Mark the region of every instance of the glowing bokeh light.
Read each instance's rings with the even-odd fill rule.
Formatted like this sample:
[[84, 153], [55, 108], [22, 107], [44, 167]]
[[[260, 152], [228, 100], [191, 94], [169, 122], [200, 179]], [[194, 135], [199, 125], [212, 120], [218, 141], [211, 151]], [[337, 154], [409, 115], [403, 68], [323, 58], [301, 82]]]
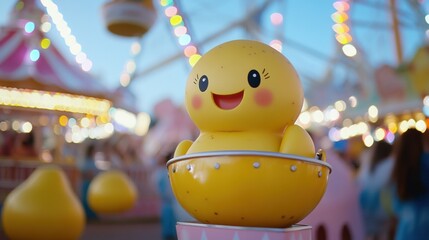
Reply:
[[354, 96], [350, 96], [349, 98], [350, 106], [353, 108], [357, 107], [358, 103], [358, 101], [356, 97]]
[[349, 28], [346, 24], [342, 23], [337, 23], [332, 26], [332, 28], [336, 33], [340, 34], [349, 32]]
[[342, 50], [345, 55], [349, 57], [353, 57], [356, 56], [357, 52], [357, 49], [351, 44], [345, 44], [342, 48]]
[[282, 42], [279, 40], [275, 39], [271, 41], [269, 45], [275, 49], [280, 52], [282, 52]]
[[67, 125], [71, 128], [77, 124], [77, 122], [75, 118], [71, 117], [68, 119], [68, 124]]
[[28, 33], [32, 33], [34, 31], [35, 27], [35, 26], [34, 22], [29, 21], [29, 22], [26, 23], [24, 27], [25, 32]]
[[394, 142], [395, 138], [395, 134], [389, 131], [388, 131], [385, 138], [386, 141], [391, 144]]
[[90, 120], [88, 118], [84, 117], [80, 120], [80, 125], [84, 128], [88, 128], [90, 125]]
[[366, 147], [370, 147], [374, 144], [374, 140], [372, 136], [368, 134], [369, 135], [363, 135], [363, 140], [364, 144]]
[[348, 127], [344, 127], [340, 129], [340, 135], [341, 139], [348, 139], [350, 137], [350, 133]]
[[166, 7], [167, 6], [171, 6], [173, 4], [173, 0], [160, 0], [160, 2], [161, 6]]
[[134, 55], [138, 54], [139, 52], [140, 54], [141, 49], [141, 45], [140, 43], [136, 41], [136, 42], [133, 43], [131, 47], [131, 53]]
[[76, 44], [76, 37], [71, 35], [69, 37], [68, 35], [65, 39], [65, 42], [68, 47], [72, 46], [72, 45]]
[[81, 45], [77, 43], [75, 45], [74, 43], [71, 47], [70, 45], [70, 52], [74, 55], [76, 55], [81, 52]]
[[40, 58], [40, 54], [39, 50], [35, 49], [34, 49], [30, 52], [29, 56], [31, 61], [35, 62], [36, 61]]
[[324, 117], [324, 115], [322, 111], [318, 109], [318, 110], [313, 111], [315, 112], [311, 112], [311, 117], [313, 121], [317, 123], [321, 123], [323, 121]]
[[415, 123], [415, 128], [420, 131], [423, 132], [425, 132], [427, 130], [427, 126], [425, 121], [424, 120], [420, 120]]
[[82, 70], [86, 72], [90, 71], [90, 68], [91, 70], [93, 64], [92, 61], [88, 60], [90, 59], [85, 59], [85, 60], [82, 64], [81, 66]]
[[333, 3], [333, 7], [338, 11], [343, 12], [348, 11], [350, 7], [348, 3], [344, 1], [337, 1]]
[[311, 121], [311, 117], [309, 112], [307, 110], [306, 112], [302, 112], [299, 116], [299, 121], [305, 125], [310, 123]]
[[178, 26], [174, 28], [174, 34], [178, 37], [179, 37], [187, 33], [187, 28], [184, 26]]
[[339, 111], [337, 109], [333, 108], [329, 110], [327, 116], [328, 114], [328, 119], [331, 121], [335, 121], [339, 119], [340, 115]]
[[328, 132], [329, 139], [334, 142], [340, 141], [341, 139], [340, 133], [338, 129], [336, 128], [330, 128]]
[[198, 61], [201, 57], [201, 55], [199, 54], [196, 54], [192, 55], [189, 59], [189, 64], [192, 66], [194, 66]]
[[64, 115], [61, 115], [58, 120], [59, 124], [64, 127], [67, 126], [68, 122], [68, 117]]
[[175, 15], [170, 18], [170, 23], [172, 26], [176, 26], [180, 24], [183, 24], [183, 21], [182, 16], [178, 15]]
[[334, 105], [335, 109], [340, 112], [345, 111], [346, 109], [346, 104], [343, 100], [339, 100], [335, 102]]
[[384, 139], [386, 135], [386, 131], [382, 128], [377, 128], [374, 133], [374, 137], [375, 141], [380, 141]]
[[0, 121], [0, 130], [3, 131], [7, 131], [9, 129], [9, 125], [6, 121], [2, 121], [1, 123]]
[[409, 121], [404, 120], [400, 122], [399, 125], [399, 129], [400, 133], [402, 133], [408, 130], [409, 129], [408, 122]]
[[348, 15], [346, 13], [342, 12], [336, 12], [331, 15], [332, 20], [337, 23], [342, 23], [348, 20]]
[[387, 126], [389, 130], [389, 131], [393, 133], [393, 134], [397, 132], [398, 131], [398, 127], [396, 123], [394, 122], [390, 122], [390, 124], [389, 122]]
[[167, 17], [171, 17], [177, 14], [178, 12], [177, 8], [174, 6], [170, 6], [166, 8], [164, 12]]
[[82, 52], [77, 55], [76, 56], [76, 62], [80, 64], [82, 64], [87, 58], [86, 54]]
[[30, 133], [32, 131], [33, 127], [33, 126], [30, 122], [26, 121], [28, 122], [24, 122], [21, 127], [21, 131], [24, 133]]
[[50, 22], [45, 22], [41, 24], [40, 29], [42, 32], [46, 33], [50, 31], [51, 27], [52, 27]]
[[20, 127], [20, 122], [16, 120], [14, 120], [11, 125], [13, 130], [18, 131], [19, 131]]
[[131, 73], [133, 73], [136, 69], [136, 64], [134, 60], [129, 60], [126, 65], [126, 72]]
[[369, 117], [373, 118], [377, 118], [378, 116], [378, 109], [375, 105], [371, 105], [368, 109], [368, 111]]
[[188, 58], [197, 53], [197, 48], [195, 46], [191, 45], [187, 46], [184, 50], [184, 53], [187, 58], [188, 56]]
[[272, 13], [270, 16], [271, 23], [274, 25], [278, 25], [282, 24], [283, 20], [283, 15], [277, 12], [276, 13]]
[[121, 74], [120, 78], [120, 82], [121, 86], [125, 87], [129, 85], [131, 78], [129, 74], [128, 73], [125, 73]]
[[40, 43], [41, 48], [45, 49], [49, 48], [50, 44], [51, 46], [51, 41], [47, 38], [43, 38]]
[[191, 38], [190, 35], [186, 34], [183, 35], [178, 38], [179, 43], [181, 46], [185, 46], [189, 44], [191, 42]]
[[341, 33], [343, 34], [336, 34], [336, 39], [339, 43], [343, 44], [343, 45], [351, 42], [352, 40], [352, 38], [350, 34], [346, 33]]

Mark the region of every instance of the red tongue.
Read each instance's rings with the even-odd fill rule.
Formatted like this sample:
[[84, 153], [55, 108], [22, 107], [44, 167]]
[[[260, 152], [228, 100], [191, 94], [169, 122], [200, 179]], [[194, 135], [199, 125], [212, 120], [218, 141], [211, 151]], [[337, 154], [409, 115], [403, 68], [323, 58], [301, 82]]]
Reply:
[[234, 109], [236, 107], [240, 104], [243, 97], [243, 91], [237, 93], [228, 95], [221, 95], [213, 94], [213, 98], [216, 105], [220, 108], [226, 110]]

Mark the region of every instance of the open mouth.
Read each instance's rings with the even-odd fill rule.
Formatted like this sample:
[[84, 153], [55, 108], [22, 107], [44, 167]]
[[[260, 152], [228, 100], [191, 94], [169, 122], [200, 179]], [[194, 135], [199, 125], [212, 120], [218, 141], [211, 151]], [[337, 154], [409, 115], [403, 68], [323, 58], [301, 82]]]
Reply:
[[238, 106], [241, 102], [244, 94], [244, 91], [240, 91], [240, 92], [232, 94], [226, 95], [220, 95], [212, 93], [212, 96], [215, 103], [218, 107], [225, 110], [229, 110], [233, 109]]

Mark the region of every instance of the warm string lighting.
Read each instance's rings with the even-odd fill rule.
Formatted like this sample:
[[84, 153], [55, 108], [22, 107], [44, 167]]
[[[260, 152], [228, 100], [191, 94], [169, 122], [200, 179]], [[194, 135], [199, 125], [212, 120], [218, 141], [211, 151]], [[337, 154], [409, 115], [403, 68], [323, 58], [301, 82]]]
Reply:
[[[75, 36], [71, 32], [71, 30], [67, 23], [63, 18], [63, 15], [59, 11], [57, 5], [50, 0], [41, 0], [42, 5], [45, 7], [48, 14], [51, 18], [61, 36], [65, 41], [66, 45], [68, 46], [70, 51], [75, 57], [76, 62], [80, 65], [83, 71], [90, 71], [92, 67], [93, 63], [82, 50], [82, 46], [78, 43]], [[50, 25], [42, 24], [41, 26], [42, 32], [44, 28], [50, 29]]]
[[[280, 31], [278, 30], [280, 30], [283, 23], [283, 16], [281, 13], [275, 12], [270, 15], [270, 21], [273, 26], [276, 27], [277, 32], [277, 36]], [[282, 52], [282, 50], [283, 44], [281, 40], [277, 39], [274, 39], [268, 44], [275, 49], [280, 52]]]
[[139, 55], [141, 52], [141, 47], [140, 40], [134, 42], [131, 46], [131, 54], [132, 56], [130, 60], [126, 63], [123, 71], [121, 75], [120, 76], [120, 82], [121, 86], [126, 87], [129, 85], [132, 79], [134, 74], [136, 71], [137, 65], [136, 60]]
[[164, 12], [165, 16], [169, 18], [170, 25], [172, 26], [175, 35], [179, 44], [183, 47], [183, 51], [184, 55], [188, 58], [188, 61], [191, 66], [194, 66], [201, 57], [198, 50], [196, 46], [192, 44], [192, 38], [189, 32], [189, 28], [185, 24], [183, 16], [179, 14], [179, 8], [175, 5], [173, 0], [160, 0], [160, 5], [164, 8]]
[[381, 123], [379, 116], [379, 110], [377, 106], [373, 105], [369, 106], [364, 117], [358, 117], [355, 119], [346, 118], [341, 120], [344, 112], [348, 109], [352, 109], [358, 107], [358, 101], [356, 97], [352, 96], [347, 101], [339, 100], [322, 111], [316, 105], [308, 108], [306, 102], [300, 115], [297, 121], [298, 124], [305, 128], [315, 125], [324, 126], [329, 128], [328, 136], [331, 141], [336, 142], [349, 139], [355, 137], [360, 136], [365, 146], [370, 147], [374, 142], [384, 140], [390, 143], [394, 141], [396, 134], [400, 134], [411, 128], [415, 128], [421, 132], [425, 132], [429, 125], [429, 112], [425, 112], [429, 107], [429, 96], [426, 96], [423, 100], [422, 110], [414, 113], [407, 114], [400, 116], [389, 114], [383, 118]]
[[110, 101], [106, 100], [69, 94], [55, 93], [43, 91], [35, 90], [0, 87], [0, 106], [11, 106], [18, 107], [39, 109], [61, 111], [75, 113], [98, 115], [107, 115], [111, 105]]
[[348, 25], [349, 15], [348, 15], [350, 7], [349, 0], [340, 0], [333, 3], [333, 7], [335, 8], [336, 12], [331, 15], [332, 20], [336, 23], [332, 27], [332, 28], [336, 34], [335, 38], [336, 38], [337, 42], [342, 45], [342, 50], [345, 55], [349, 57], [353, 57], [357, 54], [357, 50], [352, 43], [353, 38], [350, 34], [350, 28]]

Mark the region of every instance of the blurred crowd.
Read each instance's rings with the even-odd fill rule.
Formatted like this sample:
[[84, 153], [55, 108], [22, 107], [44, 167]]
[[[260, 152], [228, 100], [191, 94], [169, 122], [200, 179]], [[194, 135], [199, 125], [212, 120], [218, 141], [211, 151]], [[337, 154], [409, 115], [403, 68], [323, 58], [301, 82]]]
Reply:
[[[363, 146], [361, 139], [336, 142], [330, 146], [348, 167], [359, 187], [359, 203], [362, 216], [366, 239], [371, 240], [398, 239], [428, 239], [429, 235], [429, 129], [423, 133], [412, 128], [396, 137], [393, 142], [377, 141], [369, 148]], [[151, 132], [146, 138], [125, 134], [116, 134], [108, 139], [100, 140], [92, 140], [79, 145], [81, 154], [72, 151], [68, 154], [76, 156], [76, 163], [80, 169], [82, 177], [82, 199], [89, 219], [97, 217], [88, 207], [85, 201], [85, 194], [92, 179], [101, 171], [109, 169], [126, 169], [140, 167], [151, 175], [152, 184], [159, 195], [160, 203], [160, 215], [164, 239], [176, 239], [175, 224], [178, 220], [193, 220], [178, 204], [171, 189], [165, 164], [171, 157], [179, 137], [164, 141], [166, 128], [160, 123], [157, 128], [165, 130], [155, 134]], [[12, 158], [23, 156], [37, 158], [40, 147], [35, 134], [29, 133], [12, 134], [11, 132], [3, 132], [1, 136], [0, 156]], [[192, 130], [191, 133], [186, 132], [186, 138], [191, 139], [197, 137]], [[65, 148], [64, 154], [72, 149]], [[327, 149], [322, 143], [321, 148]]]
[[428, 239], [429, 233], [429, 130], [423, 133], [417, 130], [412, 128], [397, 137], [397, 138], [392, 144], [385, 141], [375, 142], [366, 154], [361, 154], [360, 164], [357, 173], [357, 178], [360, 188], [359, 201], [362, 212], [365, 229], [366, 239]]

